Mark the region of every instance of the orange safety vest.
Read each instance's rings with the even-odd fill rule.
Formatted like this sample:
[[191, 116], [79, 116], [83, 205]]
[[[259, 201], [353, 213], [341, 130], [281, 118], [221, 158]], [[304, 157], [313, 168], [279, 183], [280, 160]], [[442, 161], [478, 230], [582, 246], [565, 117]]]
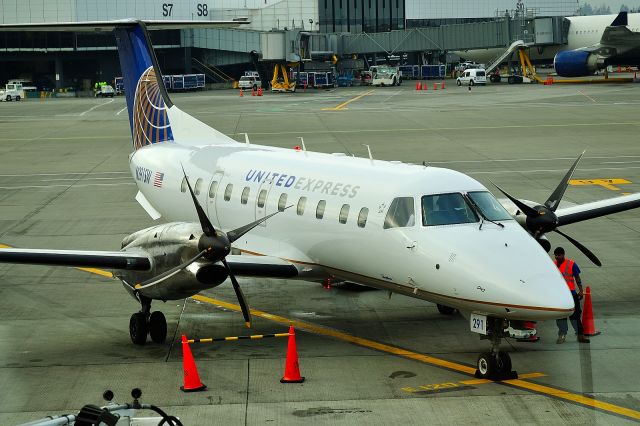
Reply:
[[572, 260], [565, 260], [559, 267], [556, 260], [554, 260], [554, 264], [558, 267], [566, 282], [568, 286], [571, 291], [575, 291], [576, 285], [575, 278], [573, 275], [573, 266], [575, 262]]

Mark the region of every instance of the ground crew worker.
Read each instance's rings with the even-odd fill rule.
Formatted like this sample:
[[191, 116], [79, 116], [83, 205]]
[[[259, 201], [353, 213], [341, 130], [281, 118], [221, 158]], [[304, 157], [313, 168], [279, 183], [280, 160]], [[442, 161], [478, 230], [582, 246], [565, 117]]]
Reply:
[[[559, 269], [565, 280], [570, 290], [574, 300], [574, 312], [569, 318], [576, 333], [578, 342], [583, 343], [589, 343], [590, 341], [583, 333], [583, 329], [581, 321], [581, 310], [580, 301], [583, 296], [583, 289], [580, 275], [580, 269], [573, 259], [565, 259], [565, 250], [561, 247], [557, 247], [554, 251], [555, 260], [554, 262]], [[563, 318], [555, 320], [558, 327], [558, 335], [557, 344], [564, 343], [568, 329], [567, 318]]]

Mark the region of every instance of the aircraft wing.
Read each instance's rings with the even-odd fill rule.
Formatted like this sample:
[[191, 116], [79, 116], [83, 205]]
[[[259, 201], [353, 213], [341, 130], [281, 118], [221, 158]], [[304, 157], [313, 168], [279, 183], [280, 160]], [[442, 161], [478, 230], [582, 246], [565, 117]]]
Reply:
[[293, 278], [299, 275], [298, 269], [293, 263], [276, 257], [270, 256], [233, 255], [232, 255], [227, 255], [226, 260], [231, 270], [236, 276], [251, 277], [286, 278]]
[[640, 193], [628, 195], [574, 206], [558, 209], [555, 213], [559, 221], [558, 226], [566, 225], [603, 216], [628, 210], [640, 207]]
[[12, 248], [8, 247], [6, 248], [0, 248], [0, 262], [26, 264], [59, 266], [82, 267], [103, 268], [113, 270], [128, 270], [147, 271], [151, 269], [151, 260], [147, 255], [129, 252], [111, 251], [88, 251], [66, 250], [30, 249]]
[[[0, 263], [10, 263], [40, 265], [77, 267], [84, 268], [102, 268], [110, 270], [124, 270], [147, 271], [151, 270], [151, 259], [148, 255], [141, 253], [114, 251], [89, 251], [67, 250], [32, 249], [14, 248], [0, 248]], [[294, 278], [300, 273], [294, 264], [276, 257], [268, 256], [229, 255], [225, 258], [234, 275], [246, 277]]]

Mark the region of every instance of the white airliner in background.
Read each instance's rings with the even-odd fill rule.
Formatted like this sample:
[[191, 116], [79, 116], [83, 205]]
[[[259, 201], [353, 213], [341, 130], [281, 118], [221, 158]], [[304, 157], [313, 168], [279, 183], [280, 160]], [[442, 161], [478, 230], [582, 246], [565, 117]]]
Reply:
[[[569, 23], [567, 45], [538, 46], [530, 49], [529, 54], [530, 58], [535, 61], [549, 61], [553, 60], [556, 73], [561, 76], [570, 77], [591, 75], [595, 72], [610, 65], [640, 65], [640, 13], [632, 13], [622, 12], [617, 15], [605, 15], [566, 17]], [[498, 48], [461, 51], [454, 52], [467, 60], [471, 60], [483, 63], [489, 63], [505, 50]]]
[[[499, 351], [499, 342], [524, 320], [533, 321], [565, 317], [573, 313], [573, 300], [562, 277], [541, 245], [550, 248], [543, 235], [563, 225], [640, 206], [640, 196], [634, 195], [557, 210], [577, 161], [544, 205], [521, 201], [505, 193], [516, 206], [512, 216], [481, 183], [459, 172], [440, 168], [240, 143], [184, 113], [172, 103], [164, 87], [145, 23], [134, 21], [86, 24], [88, 31], [100, 26], [114, 28], [123, 72], [134, 149], [128, 160], [139, 191], [135, 198], [152, 217], [166, 222], [125, 237], [120, 251], [96, 252], [64, 250], [0, 249], [0, 261], [5, 262], [109, 268], [142, 307], [130, 320], [131, 341], [142, 345], [149, 335], [154, 342], [165, 342], [167, 326], [163, 313], [151, 310], [151, 301], [183, 299], [231, 280], [247, 323], [251, 324], [249, 308], [235, 276], [257, 276], [315, 281], [333, 277], [437, 303], [442, 313], [458, 309], [469, 318], [471, 329], [490, 338], [493, 349], [477, 358], [481, 377], [500, 377], [512, 370], [509, 355]], [[37, 24], [18, 26], [1, 26], [0, 30], [48, 30], [65, 28], [65, 24]], [[597, 258], [577, 241], [570, 240], [598, 264]]]

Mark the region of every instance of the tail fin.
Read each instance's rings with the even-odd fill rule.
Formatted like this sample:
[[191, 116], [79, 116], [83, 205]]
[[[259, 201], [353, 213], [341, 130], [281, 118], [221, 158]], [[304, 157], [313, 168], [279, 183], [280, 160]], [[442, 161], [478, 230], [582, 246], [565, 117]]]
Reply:
[[139, 22], [131, 26], [121, 26], [114, 29], [117, 42], [126, 98], [133, 141], [134, 151], [144, 146], [160, 142], [173, 141], [173, 134], [167, 111], [172, 105], [162, 79], [155, 54], [151, 46], [150, 38], [144, 23]]
[[128, 110], [133, 142], [133, 149], [137, 150], [145, 146], [163, 142], [176, 142], [181, 144], [201, 146], [202, 145], [236, 143], [236, 141], [212, 128], [178, 109], [171, 101], [164, 85], [162, 77], [146, 26], [143, 22], [135, 22], [130, 25], [119, 25], [113, 30], [116, 36]]
[[610, 25], [611, 26], [627, 26], [628, 24], [628, 18], [627, 13], [628, 12], [624, 11], [622, 13], [621, 11]]

